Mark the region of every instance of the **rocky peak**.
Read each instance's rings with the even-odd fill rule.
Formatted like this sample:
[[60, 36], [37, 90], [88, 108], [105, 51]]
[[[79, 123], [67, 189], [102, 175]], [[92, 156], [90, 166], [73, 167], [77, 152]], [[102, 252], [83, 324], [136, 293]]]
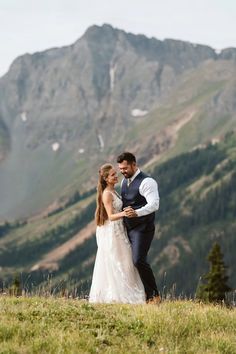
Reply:
[[223, 49], [219, 55], [219, 58], [222, 59], [228, 60], [232, 60], [236, 61], [236, 48], [225, 48], [227, 49]]
[[114, 43], [118, 40], [120, 41], [125, 40], [129, 45], [137, 54], [137, 55], [145, 57], [148, 61], [158, 61], [168, 65], [174, 66], [176, 69], [181, 71], [181, 67], [185, 69], [196, 65], [205, 60], [212, 59], [216, 59], [217, 57], [215, 50], [210, 47], [205, 45], [195, 44], [179, 40], [167, 39], [161, 41], [155, 38], [149, 38], [144, 35], [138, 34], [126, 33], [125, 31], [113, 28], [111, 25], [105, 24], [102, 26], [92, 26], [87, 30], [82, 38], [88, 41], [90, 46], [95, 49], [99, 48], [105, 50], [113, 43], [113, 49], [114, 47]]
[[84, 39], [85, 39], [90, 42], [96, 42], [101, 40], [112, 40], [116, 38], [117, 38], [117, 34], [120, 32], [124, 32], [124, 31], [117, 29], [108, 24], [103, 24], [102, 26], [94, 25], [88, 28], [82, 37]]

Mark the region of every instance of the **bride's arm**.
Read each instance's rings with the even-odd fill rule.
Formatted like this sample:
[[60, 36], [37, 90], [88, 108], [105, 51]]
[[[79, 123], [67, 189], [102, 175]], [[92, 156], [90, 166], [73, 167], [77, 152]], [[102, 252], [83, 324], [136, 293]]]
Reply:
[[123, 211], [116, 213], [114, 213], [112, 202], [113, 202], [113, 197], [111, 193], [104, 191], [102, 196], [102, 200], [107, 213], [108, 217], [110, 221], [114, 221], [122, 218], [125, 216], [125, 212]]

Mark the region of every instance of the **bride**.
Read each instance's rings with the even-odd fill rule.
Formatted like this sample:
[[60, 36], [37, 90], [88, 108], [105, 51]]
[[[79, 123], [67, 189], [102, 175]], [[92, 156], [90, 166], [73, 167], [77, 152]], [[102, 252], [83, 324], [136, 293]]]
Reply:
[[95, 215], [96, 225], [97, 223], [96, 236], [97, 244], [98, 248], [95, 263], [93, 274], [92, 283], [89, 296], [89, 302], [94, 303], [133, 303], [131, 304], [145, 303], [146, 298], [144, 288], [138, 272], [133, 264], [130, 243], [123, 222], [123, 218], [125, 215], [125, 211], [122, 211], [122, 202], [120, 197], [115, 190], [115, 185], [118, 181], [117, 173], [111, 164], [104, 164], [99, 171], [99, 177], [97, 189], [97, 207]]

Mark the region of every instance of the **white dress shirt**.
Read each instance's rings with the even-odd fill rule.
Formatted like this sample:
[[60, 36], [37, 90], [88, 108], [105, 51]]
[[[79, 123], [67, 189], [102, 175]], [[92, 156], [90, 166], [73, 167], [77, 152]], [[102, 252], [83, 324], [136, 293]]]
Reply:
[[[146, 199], [147, 203], [146, 205], [140, 208], [135, 210], [138, 216], [139, 217], [147, 215], [152, 213], [159, 209], [159, 202], [160, 200], [158, 191], [158, 187], [157, 183], [154, 179], [150, 177], [146, 177], [141, 183], [139, 187], [139, 193]], [[140, 172], [140, 168], [139, 170], [138, 168], [134, 175], [130, 178], [130, 184]], [[124, 180], [124, 178], [121, 183], [122, 186], [122, 184]]]

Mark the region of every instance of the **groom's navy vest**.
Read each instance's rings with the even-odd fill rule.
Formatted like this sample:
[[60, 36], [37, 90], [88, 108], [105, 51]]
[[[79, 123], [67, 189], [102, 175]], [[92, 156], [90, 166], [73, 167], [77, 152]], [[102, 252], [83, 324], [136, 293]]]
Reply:
[[[128, 187], [127, 183], [127, 179], [124, 179], [122, 184], [121, 193], [123, 204], [123, 208], [129, 206], [136, 210], [146, 205], [147, 203], [146, 199], [139, 193], [139, 188], [142, 181], [149, 176], [141, 172], [140, 172], [130, 184]], [[132, 218], [124, 218], [125, 225], [128, 231], [136, 227], [150, 230], [154, 228], [155, 212], [152, 213], [145, 216]]]

